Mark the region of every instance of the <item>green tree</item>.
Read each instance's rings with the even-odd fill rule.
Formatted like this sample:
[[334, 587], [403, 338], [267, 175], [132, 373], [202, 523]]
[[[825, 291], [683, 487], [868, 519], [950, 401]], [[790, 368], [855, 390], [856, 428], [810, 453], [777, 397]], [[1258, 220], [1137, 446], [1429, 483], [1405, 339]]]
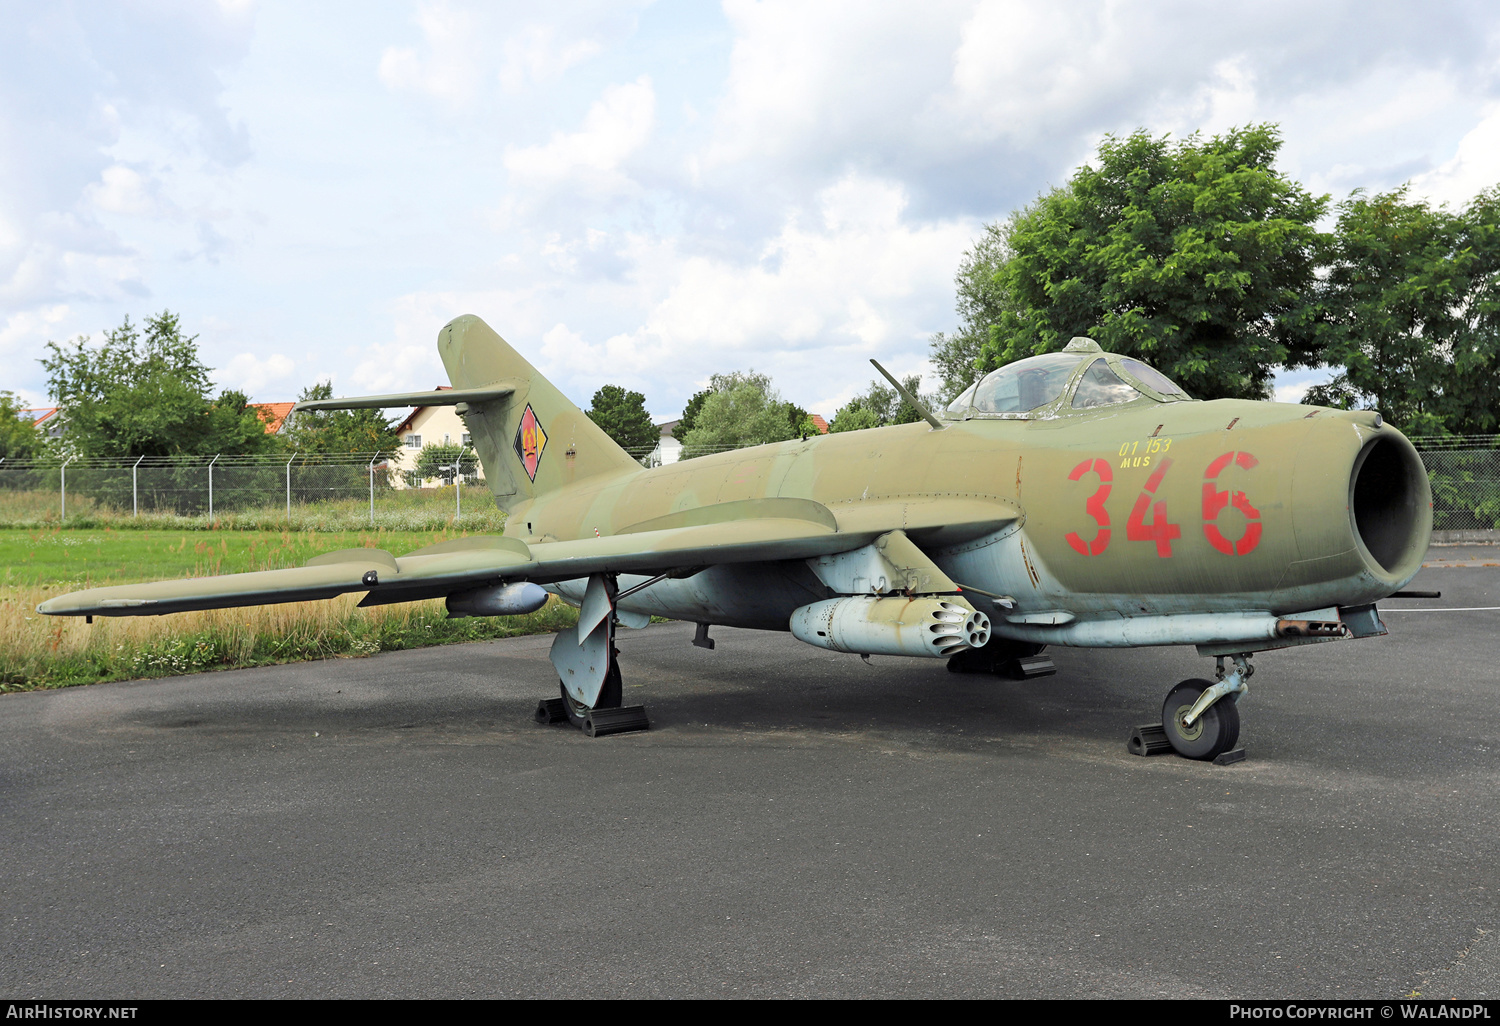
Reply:
[[[399, 447], [400, 439], [395, 429], [396, 422], [385, 418], [380, 410], [373, 409], [300, 411], [293, 415], [283, 434], [284, 444], [302, 452], [326, 453], [389, 452]], [[302, 390], [298, 397], [298, 402], [333, 398], [333, 387], [331, 381], [316, 384]]]
[[795, 417], [793, 404], [782, 401], [767, 376], [751, 371], [712, 375], [710, 391], [696, 412], [693, 425], [683, 436], [683, 459], [728, 448], [768, 443], [798, 437], [804, 427], [811, 428], [810, 418], [802, 410], [800, 418]]
[[1014, 309], [999, 273], [1011, 256], [1008, 238], [1011, 222], [984, 225], [984, 233], [964, 255], [955, 277], [959, 326], [953, 334], [935, 333], [930, 342], [931, 359], [942, 381], [936, 397], [940, 405], [950, 401], [985, 372], [994, 368], [993, 357], [986, 359], [983, 350], [1005, 311]]
[[15, 395], [8, 391], [0, 390], [0, 458], [11, 459], [26, 459], [36, 455], [42, 450], [45, 439], [29, 417], [21, 417], [17, 411], [23, 408]]
[[694, 394], [686, 405], [679, 421], [672, 433], [673, 437], [679, 441], [683, 441], [688, 433], [696, 424], [696, 418], [704, 403], [714, 390], [710, 387]]
[[1344, 368], [1330, 383], [1309, 389], [1305, 402], [1342, 408], [1371, 407], [1410, 434], [1494, 432], [1500, 412], [1500, 187], [1486, 191], [1457, 213], [1411, 199], [1405, 188], [1369, 197], [1356, 193], [1338, 207], [1339, 217], [1320, 300], [1319, 337], [1323, 362]]
[[1075, 334], [1094, 337], [1107, 349], [1148, 360], [1200, 398], [1268, 396], [1272, 366], [1306, 364], [1316, 359], [1314, 274], [1325, 238], [1312, 227], [1328, 207], [1328, 197], [1315, 197], [1273, 166], [1282, 141], [1275, 126], [1258, 124], [1203, 141], [1196, 134], [1178, 142], [1139, 131], [1123, 139], [1110, 136], [1101, 144], [1096, 164], [1080, 168], [1065, 187], [1047, 194], [1012, 219], [1002, 237], [1011, 254], [996, 273], [1003, 298], [999, 322], [981, 355], [992, 365], [1062, 348]]
[[456, 444], [427, 443], [420, 451], [415, 464], [414, 484], [430, 479], [439, 478], [446, 484], [452, 484], [454, 479], [454, 468], [457, 464], [465, 478], [473, 477], [479, 466], [477, 456], [473, 448]]
[[178, 316], [166, 311], [145, 321], [143, 333], [126, 317], [119, 328], [105, 332], [102, 346], [88, 347], [88, 337], [78, 337], [68, 347], [49, 341], [50, 355], [40, 360], [49, 374], [49, 392], [64, 410], [64, 445], [83, 456], [153, 456], [255, 453], [277, 449], [276, 437], [267, 435], [259, 415], [242, 392], [225, 390], [214, 400], [208, 368], [199, 360], [195, 336], [183, 337]]
[[[912, 423], [923, 419], [921, 413], [894, 389], [872, 380], [869, 389], [839, 409], [829, 426], [830, 433], [836, 433], [904, 423]], [[903, 386], [914, 395], [919, 395], [920, 375], [912, 375], [902, 379]]]
[[620, 386], [606, 384], [594, 394], [587, 415], [619, 445], [626, 450], [637, 450], [636, 455], [643, 455], [658, 443], [660, 434], [645, 408], [645, 396], [638, 392], [628, 392]]

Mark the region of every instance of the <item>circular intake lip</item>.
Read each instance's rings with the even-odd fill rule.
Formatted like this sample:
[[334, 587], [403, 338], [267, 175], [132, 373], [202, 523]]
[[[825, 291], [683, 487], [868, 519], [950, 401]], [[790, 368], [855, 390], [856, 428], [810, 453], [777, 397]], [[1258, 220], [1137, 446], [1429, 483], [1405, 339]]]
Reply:
[[1430, 542], [1432, 521], [1431, 492], [1427, 472], [1416, 450], [1401, 432], [1376, 425], [1377, 432], [1367, 439], [1353, 461], [1349, 479], [1348, 506], [1350, 524], [1358, 552], [1368, 571], [1379, 579], [1398, 587], [1412, 578], [1420, 568]]

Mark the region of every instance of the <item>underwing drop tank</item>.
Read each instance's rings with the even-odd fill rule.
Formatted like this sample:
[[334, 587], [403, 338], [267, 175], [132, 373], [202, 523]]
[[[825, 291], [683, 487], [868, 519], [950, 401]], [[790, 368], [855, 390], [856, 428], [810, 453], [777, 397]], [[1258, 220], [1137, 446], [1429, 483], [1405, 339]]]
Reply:
[[789, 620], [793, 636], [809, 644], [833, 651], [866, 655], [874, 654], [945, 658], [987, 644], [992, 630], [988, 617], [958, 597], [926, 598], [855, 596], [816, 602], [796, 609]]
[[549, 594], [538, 585], [528, 582], [514, 582], [509, 584], [490, 586], [452, 594], [447, 597], [446, 605], [450, 618], [458, 618], [470, 616], [499, 616], [520, 615], [534, 612], [546, 603]]

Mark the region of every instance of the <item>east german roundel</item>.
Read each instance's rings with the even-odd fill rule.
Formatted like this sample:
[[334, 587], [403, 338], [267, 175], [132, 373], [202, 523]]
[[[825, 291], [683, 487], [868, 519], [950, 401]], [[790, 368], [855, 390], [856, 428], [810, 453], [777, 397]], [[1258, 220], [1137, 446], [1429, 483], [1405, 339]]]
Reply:
[[520, 420], [514, 442], [515, 451], [529, 479], [534, 482], [541, 456], [548, 438], [529, 403]]

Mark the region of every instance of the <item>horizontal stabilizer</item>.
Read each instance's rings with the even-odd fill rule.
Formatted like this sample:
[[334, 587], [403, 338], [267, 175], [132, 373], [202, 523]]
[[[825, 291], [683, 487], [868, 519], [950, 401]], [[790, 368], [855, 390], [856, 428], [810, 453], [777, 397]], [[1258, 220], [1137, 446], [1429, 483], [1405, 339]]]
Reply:
[[363, 397], [356, 397], [303, 401], [294, 405], [292, 412], [370, 408], [453, 406], [461, 404], [476, 404], [505, 398], [515, 393], [515, 386], [509, 383], [475, 388], [434, 390]]

